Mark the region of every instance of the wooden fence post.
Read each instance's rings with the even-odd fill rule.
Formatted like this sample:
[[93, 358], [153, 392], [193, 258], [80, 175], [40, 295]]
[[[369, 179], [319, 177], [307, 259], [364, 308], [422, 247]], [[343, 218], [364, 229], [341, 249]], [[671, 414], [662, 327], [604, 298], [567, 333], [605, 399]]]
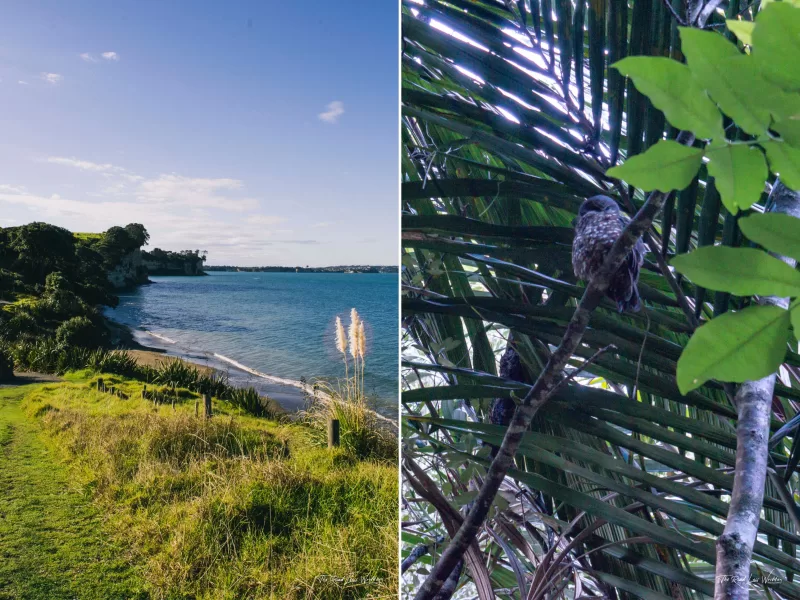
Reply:
[[212, 416], [212, 410], [211, 395], [206, 392], [203, 396], [204, 400], [205, 412], [205, 417], [210, 419]]
[[338, 447], [340, 444], [340, 424], [338, 419], [329, 418], [328, 423], [328, 448]]
[[146, 384], [144, 384], [141, 393], [142, 400], [147, 398], [147, 388]]
[[115, 386], [111, 386], [109, 389], [109, 393], [112, 395], [116, 394], [115, 393]]
[[105, 389], [104, 382], [102, 378], [99, 378], [97, 381], [97, 390], [102, 392], [106, 390]]
[[195, 404], [195, 416], [196, 418], [199, 417], [199, 399], [196, 399]]

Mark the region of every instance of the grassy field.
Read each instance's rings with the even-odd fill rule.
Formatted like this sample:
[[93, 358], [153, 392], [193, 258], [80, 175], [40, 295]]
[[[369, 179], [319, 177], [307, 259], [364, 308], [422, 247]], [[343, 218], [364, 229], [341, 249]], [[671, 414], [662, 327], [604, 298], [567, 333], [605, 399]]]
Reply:
[[64, 383], [25, 386], [0, 390], [0, 450], [4, 459], [0, 475], [0, 598], [151, 598], [155, 599], [314, 598], [388, 598], [397, 596], [397, 472], [395, 463], [363, 460], [342, 448], [330, 451], [319, 445], [319, 436], [305, 426], [251, 417], [215, 399], [215, 415], [210, 421], [195, 416], [195, 398], [187, 391], [174, 408], [141, 400], [141, 383], [105, 374], [104, 379], [130, 396], [126, 400], [93, 390], [95, 377], [85, 372], [67, 375]]
[[42, 439], [40, 426], [22, 412], [21, 403], [27, 388], [0, 389], [0, 536], [0, 599], [111, 599], [148, 598], [141, 578], [131, 566], [130, 555], [123, 547], [109, 540], [110, 528], [82, 490], [71, 483], [67, 467], [56, 462]]

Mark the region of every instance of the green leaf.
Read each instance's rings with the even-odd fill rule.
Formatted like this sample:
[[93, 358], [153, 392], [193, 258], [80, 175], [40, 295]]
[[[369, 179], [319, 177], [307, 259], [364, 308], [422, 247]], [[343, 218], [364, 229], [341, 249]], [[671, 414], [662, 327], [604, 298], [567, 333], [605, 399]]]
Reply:
[[703, 154], [703, 150], [686, 146], [671, 140], [662, 140], [643, 153], [630, 158], [623, 164], [608, 170], [608, 176], [623, 180], [646, 191], [657, 190], [664, 192], [683, 189], [689, 185], [701, 166]]
[[730, 212], [735, 214], [740, 210], [746, 209], [759, 200], [764, 187], [764, 183], [769, 173], [765, 157], [760, 149], [742, 144], [731, 144], [723, 143], [713, 143], [706, 149], [706, 156], [711, 160], [708, 164], [708, 171], [715, 179], [716, 186], [721, 196], [723, 203]]
[[800, 10], [785, 2], [772, 2], [768, 7], [760, 11], [756, 18], [756, 25], [752, 34], [753, 49], [752, 55], [767, 78], [787, 90], [800, 90], [800, 60], [795, 59], [800, 56]]
[[795, 148], [783, 142], [773, 140], [761, 144], [766, 151], [770, 166], [772, 171], [778, 175], [786, 186], [794, 190], [800, 190], [800, 149]]
[[795, 333], [795, 338], [800, 332], [800, 305], [790, 306], [790, 314], [791, 322], [793, 329]]
[[740, 296], [761, 295], [790, 296], [800, 296], [800, 273], [780, 260], [759, 249], [751, 248], [733, 248], [726, 246], [707, 246], [673, 258], [670, 264], [694, 283], [706, 288], [726, 292]]
[[788, 119], [780, 120], [773, 124], [773, 128], [778, 132], [786, 143], [796, 148], [800, 148], [800, 119], [796, 118], [792, 118]]
[[728, 29], [735, 34], [738, 39], [744, 44], [748, 45], [752, 45], [752, 33], [755, 26], [754, 22], [730, 19], [726, 21]]
[[800, 219], [788, 215], [777, 213], [766, 213], [764, 214], [753, 214], [738, 221], [741, 230], [748, 239], [779, 255], [790, 257], [800, 261]]
[[751, 306], [739, 312], [723, 314], [697, 329], [685, 348], [677, 364], [677, 382], [681, 393], [685, 394], [711, 379], [729, 382], [740, 382], [762, 378], [776, 371], [785, 356], [790, 322], [789, 311], [773, 306]]
[[755, 135], [763, 134], [769, 127], [771, 117], [766, 100], [783, 91], [764, 79], [751, 56], [741, 54], [735, 44], [731, 43], [721, 34], [697, 29], [681, 27], [682, 50], [686, 56], [689, 68], [696, 81], [707, 91], [725, 113], [734, 120], [736, 124], [748, 133]]
[[[471, 490], [458, 495], [454, 499], [454, 503], [459, 506], [464, 506], [475, 500], [478, 494], [478, 490]], [[463, 462], [463, 457], [459, 457], [458, 460]]]
[[722, 117], [715, 105], [707, 96], [703, 89], [693, 77], [687, 66], [665, 57], [648, 57], [637, 56], [625, 58], [611, 66], [632, 79], [637, 89], [649, 98], [655, 107], [661, 110], [672, 125], [677, 128], [691, 131], [701, 138], [723, 137]]

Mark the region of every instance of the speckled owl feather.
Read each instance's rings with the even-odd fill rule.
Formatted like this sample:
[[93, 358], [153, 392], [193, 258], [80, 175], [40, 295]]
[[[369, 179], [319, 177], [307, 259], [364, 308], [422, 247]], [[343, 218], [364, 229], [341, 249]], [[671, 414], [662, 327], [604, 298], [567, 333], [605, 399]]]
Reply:
[[[609, 250], [620, 236], [629, 219], [621, 213], [615, 201], [605, 196], [595, 196], [584, 201], [580, 209], [575, 231], [572, 253], [573, 270], [577, 278], [588, 282], [602, 265]], [[616, 302], [620, 312], [627, 310], [637, 312], [641, 306], [638, 288], [639, 274], [645, 251], [645, 246], [640, 238], [613, 278], [607, 291], [607, 296]]]

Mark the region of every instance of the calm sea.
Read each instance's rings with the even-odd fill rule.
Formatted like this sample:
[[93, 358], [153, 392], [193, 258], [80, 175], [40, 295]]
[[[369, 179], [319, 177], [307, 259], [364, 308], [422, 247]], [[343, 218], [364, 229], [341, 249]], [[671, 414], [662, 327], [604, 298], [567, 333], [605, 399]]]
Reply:
[[227, 371], [232, 383], [254, 386], [292, 410], [302, 405], [302, 391], [290, 383], [317, 378], [333, 381], [344, 376], [344, 364], [334, 345], [334, 322], [338, 315], [347, 327], [350, 309], [355, 307], [365, 323], [367, 342], [365, 385], [368, 392], [376, 397], [376, 409], [386, 416], [396, 418], [398, 379], [398, 279], [393, 274], [258, 273], [212, 272], [207, 277], [152, 277], [153, 283], [121, 295], [119, 306], [107, 312], [108, 316], [131, 327], [141, 344], [165, 349], [169, 354], [186, 357]]

